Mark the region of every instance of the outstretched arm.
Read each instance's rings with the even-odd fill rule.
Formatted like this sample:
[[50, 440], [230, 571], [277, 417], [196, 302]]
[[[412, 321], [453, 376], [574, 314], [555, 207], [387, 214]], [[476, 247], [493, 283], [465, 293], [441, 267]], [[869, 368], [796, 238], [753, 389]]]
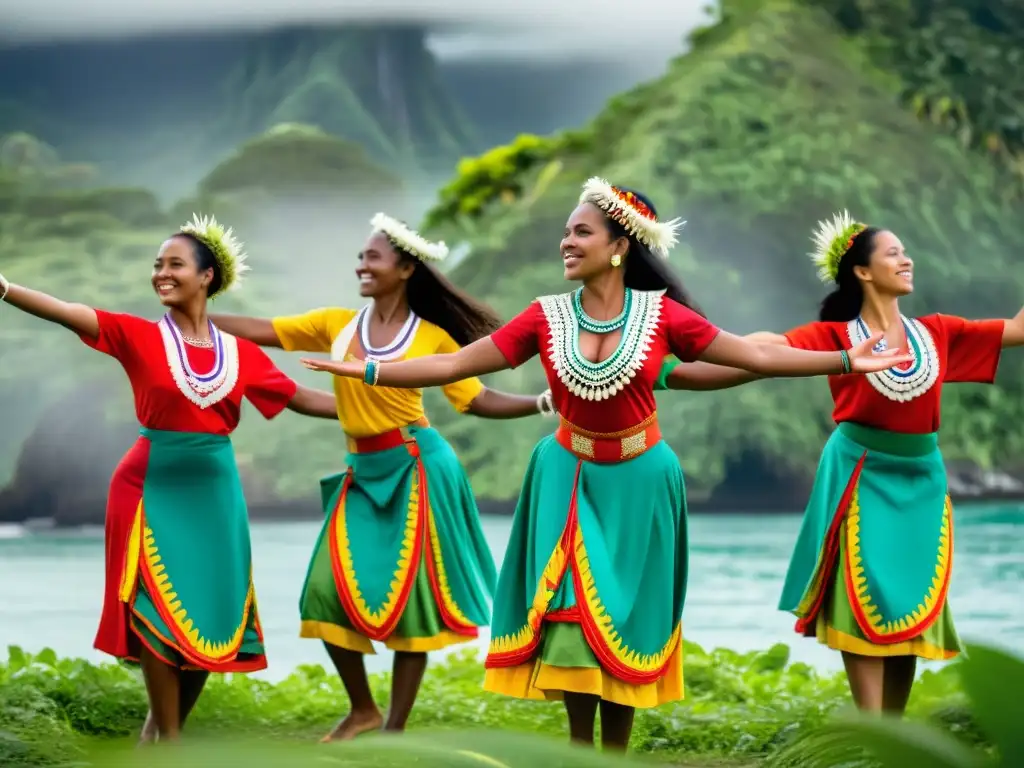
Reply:
[[0, 274], [0, 293], [3, 297], [3, 302], [34, 316], [63, 326], [84, 337], [95, 339], [99, 337], [99, 323], [95, 310], [83, 304], [66, 302], [44, 293], [10, 283]]
[[541, 414], [541, 401], [544, 395], [536, 396], [528, 396], [511, 394], [495, 390], [484, 388], [477, 397], [473, 399], [467, 412], [478, 417], [497, 420], [520, 418]]
[[303, 415], [319, 418], [334, 420], [338, 418], [336, 401], [333, 394], [325, 391], [312, 389], [299, 384], [295, 394], [286, 407], [290, 410]]
[[1003, 348], [1010, 347], [1024, 346], [1024, 309], [1021, 309], [1013, 318], [1005, 321], [1003, 331], [1002, 344]]
[[412, 389], [446, 385], [461, 380], [507, 369], [511, 367], [492, 339], [488, 336], [451, 353], [426, 356], [398, 362], [382, 363], [372, 366], [363, 361], [350, 361], [342, 362], [303, 358], [302, 364], [312, 370], [322, 371], [349, 378], [363, 378], [367, 372], [372, 377], [374, 366], [377, 373], [376, 379], [368, 382], [379, 386]]
[[210, 314], [209, 317], [216, 327], [229, 334], [237, 337], [247, 339], [263, 347], [269, 347], [282, 348], [282, 343], [270, 319], [224, 314]]
[[714, 339], [699, 357], [700, 361], [741, 369], [766, 377], [803, 377], [849, 373], [867, 373], [880, 371], [914, 360], [913, 356], [893, 350], [875, 353], [872, 348], [885, 334], [879, 333], [850, 349], [838, 352], [809, 351], [769, 342], [753, 341], [722, 331]]
[[694, 391], [711, 391], [731, 388], [762, 379], [762, 375], [736, 368], [701, 362], [676, 364], [664, 378], [664, 389]]
[[[698, 391], [711, 391], [731, 388], [763, 378], [762, 375], [741, 369], [702, 362], [684, 363], [675, 364], [659, 384], [658, 389]], [[762, 343], [788, 345], [788, 341], [784, 335], [767, 332], [757, 332], [744, 336], [746, 340]]]

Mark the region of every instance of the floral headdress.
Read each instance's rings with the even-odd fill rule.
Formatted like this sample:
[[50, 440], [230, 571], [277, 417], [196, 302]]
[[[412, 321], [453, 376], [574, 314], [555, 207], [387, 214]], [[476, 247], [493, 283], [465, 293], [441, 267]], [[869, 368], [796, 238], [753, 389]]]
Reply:
[[448, 256], [449, 250], [444, 242], [431, 242], [401, 222], [383, 213], [378, 213], [370, 220], [374, 231], [383, 233], [392, 244], [423, 262], [441, 262]]
[[819, 278], [826, 284], [837, 282], [840, 262], [842, 258], [851, 247], [857, 235], [867, 229], [867, 225], [856, 221], [845, 210], [834, 215], [831, 220], [820, 221], [812, 237], [816, 248], [808, 255], [818, 268]]
[[686, 223], [678, 218], [668, 221], [659, 221], [653, 211], [639, 198], [632, 192], [621, 190], [602, 178], [592, 177], [584, 184], [579, 203], [591, 203], [602, 209], [605, 213], [653, 251], [666, 258], [670, 249], [678, 242], [678, 232]]
[[212, 216], [201, 217], [194, 213], [191, 221], [180, 227], [181, 233], [195, 238], [210, 250], [220, 270], [221, 276], [221, 284], [218, 290], [208, 295], [211, 299], [238, 286], [243, 276], [250, 269], [245, 263], [247, 256], [244, 250], [244, 244], [235, 237], [231, 228], [225, 228]]

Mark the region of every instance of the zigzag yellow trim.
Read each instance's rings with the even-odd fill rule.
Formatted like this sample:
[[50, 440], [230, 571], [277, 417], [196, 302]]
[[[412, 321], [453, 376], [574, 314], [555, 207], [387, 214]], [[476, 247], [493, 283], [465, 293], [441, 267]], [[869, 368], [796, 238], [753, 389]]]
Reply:
[[361, 619], [368, 625], [376, 629], [382, 627], [389, 619], [396, 609], [402, 588], [409, 576], [413, 563], [412, 555], [418, 533], [419, 501], [420, 492], [418, 474], [413, 471], [410, 492], [406, 525], [397, 563], [388, 593], [383, 604], [376, 610], [372, 610], [361, 593], [355, 570], [347, 529], [347, 519], [345, 515], [345, 500], [342, 499], [338, 522], [334, 527], [336, 534], [337, 549], [342, 568], [342, 575], [345, 580], [354, 605]]
[[520, 651], [528, 646], [535, 639], [542, 620], [548, 609], [558, 587], [565, 568], [567, 556], [561, 537], [542, 573], [530, 608], [527, 615], [527, 622], [516, 632], [492, 638], [489, 644], [488, 654], [502, 654]]
[[472, 627], [472, 622], [461, 611], [452, 595], [450, 586], [445, 568], [440, 540], [437, 529], [432, 507], [428, 507], [429, 530], [431, 542], [431, 548], [434, 561], [439, 590], [445, 608], [454, 620], [460, 624]]
[[677, 624], [667, 643], [661, 650], [653, 654], [643, 654], [629, 648], [615, 629], [612, 619], [600, 599], [583, 540], [582, 530], [578, 527], [576, 535], [575, 560], [582, 584], [584, 593], [583, 598], [589, 612], [597, 625], [605, 646], [615, 658], [630, 669], [637, 672], [651, 672], [662, 669], [678, 643], [682, 624]]
[[910, 613], [892, 621], [883, 621], [880, 611], [870, 596], [861, 553], [859, 487], [853, 491], [847, 521], [847, 554], [856, 598], [872, 630], [879, 636], [891, 635], [912, 629], [933, 613], [943, 595], [943, 585], [946, 581], [950, 566], [951, 538], [949, 532], [952, 513], [952, 503], [948, 494], [945, 500], [935, 572], [929, 589], [922, 602]]
[[130, 602], [135, 592], [135, 588], [137, 584], [139, 557], [141, 550], [141, 536], [143, 509], [143, 503], [141, 498], [136, 509], [129, 535], [125, 553], [125, 559], [119, 593], [120, 601], [126, 603]]
[[253, 598], [252, 574], [240, 623], [230, 639], [224, 642], [211, 642], [202, 636], [179, 599], [161, 558], [152, 530], [146, 525], [143, 544], [143, 551], [147, 566], [161, 600], [172, 617], [175, 626], [186, 639], [191, 649], [205, 658], [218, 661], [234, 656], [241, 644]]

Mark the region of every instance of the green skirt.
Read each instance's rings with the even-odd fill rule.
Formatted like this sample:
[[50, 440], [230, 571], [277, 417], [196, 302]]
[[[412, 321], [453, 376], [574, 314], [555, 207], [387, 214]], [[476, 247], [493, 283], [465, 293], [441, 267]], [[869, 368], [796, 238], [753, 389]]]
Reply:
[[[124, 543], [124, 559], [108, 557], [108, 563], [120, 561], [118, 598], [126, 609], [126, 622], [101, 621], [101, 638], [105, 628], [127, 623], [133, 636], [125, 643], [111, 642], [114, 654], [129, 662], [137, 661], [139, 642], [168, 664], [181, 668], [223, 672], [253, 671], [267, 667], [253, 587], [250, 536], [247, 511], [230, 438], [216, 435], [143, 429], [141, 442], [128, 458], [144, 462], [142, 486], [132, 499], [123, 478], [115, 477], [112, 487], [119, 487], [119, 524], [126, 535], [117, 538]], [[112, 522], [108, 520], [108, 547], [111, 543]]]
[[936, 660], [953, 659], [962, 649], [947, 602], [953, 555], [953, 517], [944, 465], [935, 434], [915, 435], [889, 432], [843, 422], [826, 443], [778, 607], [797, 616], [796, 631], [841, 651], [868, 656], [915, 656]]
[[581, 460], [549, 435], [536, 446], [523, 485], [499, 579], [484, 688], [518, 698], [561, 699], [566, 692], [589, 694], [627, 706], [650, 707], [682, 698], [681, 619], [687, 584], [687, 522], [684, 478], [677, 457], [662, 440], [637, 457], [612, 464]]
[[479, 627], [488, 625], [496, 574], [494, 561], [480, 525], [479, 514], [469, 482], [452, 448], [434, 428], [408, 427], [413, 443], [370, 453], [350, 453], [347, 472], [324, 479], [320, 484], [326, 519], [314, 548], [300, 600], [301, 635], [357, 652], [374, 653], [371, 641], [379, 641], [394, 651], [427, 652], [476, 639]]

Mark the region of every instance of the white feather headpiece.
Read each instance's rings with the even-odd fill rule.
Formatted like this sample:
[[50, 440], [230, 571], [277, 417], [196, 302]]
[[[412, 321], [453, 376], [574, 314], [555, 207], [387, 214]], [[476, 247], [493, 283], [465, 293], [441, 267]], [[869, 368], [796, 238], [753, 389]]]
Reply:
[[809, 256], [818, 269], [818, 276], [825, 284], [836, 283], [841, 259], [852, 245], [855, 237], [868, 227], [854, 220], [847, 210], [841, 212], [834, 214], [831, 220], [820, 221], [812, 237], [815, 247]]
[[403, 223], [383, 213], [378, 213], [370, 220], [374, 231], [382, 232], [398, 247], [424, 262], [441, 262], [448, 256], [449, 250], [444, 242], [433, 242], [426, 239]]
[[592, 177], [583, 186], [579, 201], [595, 204], [609, 216], [620, 224], [631, 234], [654, 251], [667, 258], [669, 250], [678, 242], [678, 232], [686, 223], [678, 218], [668, 221], [658, 221], [652, 210], [632, 193], [620, 190], [602, 178]]
[[212, 299], [226, 291], [236, 288], [240, 283], [243, 275], [251, 269], [246, 263], [247, 255], [244, 250], [244, 244], [235, 237], [231, 228], [225, 228], [212, 216], [200, 216], [194, 213], [192, 220], [180, 227], [180, 232], [195, 238], [204, 244], [212, 253], [220, 269], [221, 275], [221, 287], [208, 297]]

